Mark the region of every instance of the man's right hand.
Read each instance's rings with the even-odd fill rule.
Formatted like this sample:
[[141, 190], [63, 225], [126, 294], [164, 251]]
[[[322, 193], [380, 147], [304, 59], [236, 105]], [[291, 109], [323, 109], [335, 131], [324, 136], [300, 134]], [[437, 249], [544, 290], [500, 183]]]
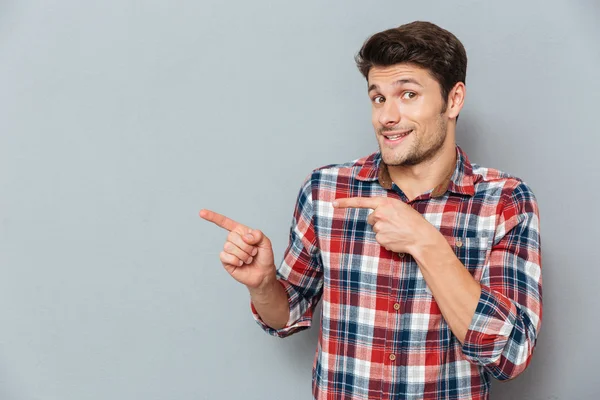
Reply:
[[212, 211], [203, 209], [200, 213], [200, 217], [230, 232], [219, 256], [223, 266], [230, 275], [239, 282], [245, 285], [250, 289], [256, 289], [276, 281], [276, 270], [271, 242], [261, 231], [252, 229], [225, 216]]

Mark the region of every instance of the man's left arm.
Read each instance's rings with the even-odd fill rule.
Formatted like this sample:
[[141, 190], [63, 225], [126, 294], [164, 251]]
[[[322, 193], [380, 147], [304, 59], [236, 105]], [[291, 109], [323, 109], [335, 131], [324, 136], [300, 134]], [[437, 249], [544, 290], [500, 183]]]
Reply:
[[539, 213], [535, 197], [526, 184], [520, 183], [507, 197], [500, 214], [489, 262], [484, 268], [481, 282], [476, 281], [457, 257], [444, 237], [436, 230], [436, 234], [429, 234], [427, 239], [415, 245], [412, 253], [449, 327], [462, 344], [463, 353], [470, 361], [483, 366], [498, 380], [512, 379], [521, 373], [529, 364], [541, 325], [542, 309], [542, 287], [539, 224]]

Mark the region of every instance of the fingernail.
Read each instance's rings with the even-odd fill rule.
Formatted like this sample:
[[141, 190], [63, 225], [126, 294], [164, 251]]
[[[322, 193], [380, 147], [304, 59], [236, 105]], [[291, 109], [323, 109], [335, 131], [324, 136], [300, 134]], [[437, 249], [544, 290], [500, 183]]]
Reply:
[[247, 234], [245, 235], [246, 239], [251, 240], [253, 240], [253, 236], [251, 234]]
[[258, 249], [254, 248], [254, 250], [252, 252], [252, 256], [256, 256], [257, 252], [258, 254]]
[[333, 204], [334, 207], [337, 207], [339, 203], [336, 201], [334, 201]]
[[246, 262], [246, 264], [251, 264], [253, 260], [253, 257], [250, 257]]
[[240, 265], [238, 266], [242, 266], [243, 265], [243, 261], [241, 259], [238, 264]]

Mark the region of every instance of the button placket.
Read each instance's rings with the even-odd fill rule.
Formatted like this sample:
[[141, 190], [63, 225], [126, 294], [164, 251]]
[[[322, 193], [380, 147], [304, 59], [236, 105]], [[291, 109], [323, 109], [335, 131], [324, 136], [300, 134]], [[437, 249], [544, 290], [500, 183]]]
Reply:
[[[388, 321], [387, 347], [389, 367], [393, 368], [398, 355], [397, 354], [397, 344], [393, 338], [394, 332], [399, 322], [401, 306], [400, 297], [400, 291], [398, 285], [399, 281], [399, 277], [401, 277], [405, 268], [405, 253], [395, 253], [395, 262], [393, 262], [391, 282], [389, 296], [391, 308], [389, 308]], [[388, 371], [389, 374], [394, 372]]]

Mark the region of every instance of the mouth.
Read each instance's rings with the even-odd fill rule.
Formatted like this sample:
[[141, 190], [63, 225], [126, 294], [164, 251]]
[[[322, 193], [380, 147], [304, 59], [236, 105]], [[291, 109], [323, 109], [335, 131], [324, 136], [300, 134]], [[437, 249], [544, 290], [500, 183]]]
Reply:
[[384, 137], [384, 141], [387, 143], [395, 143], [399, 142], [411, 133], [413, 132], [412, 128], [411, 130], [401, 131], [397, 131], [387, 132], [381, 135]]

